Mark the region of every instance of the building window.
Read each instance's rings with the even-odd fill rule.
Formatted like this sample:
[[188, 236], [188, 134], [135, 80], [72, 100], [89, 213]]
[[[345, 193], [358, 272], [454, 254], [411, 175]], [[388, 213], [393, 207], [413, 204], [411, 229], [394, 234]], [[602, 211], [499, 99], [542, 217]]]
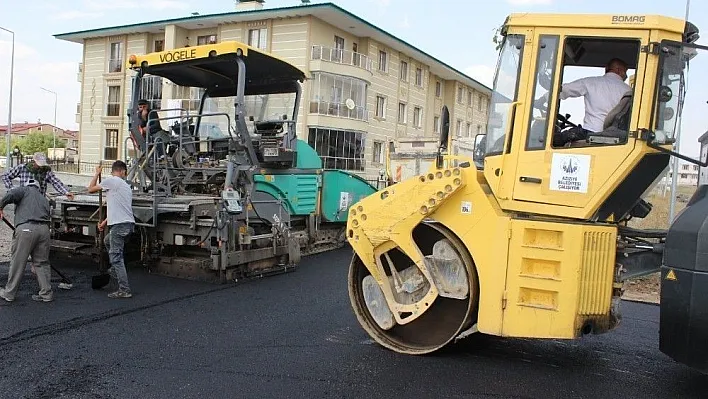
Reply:
[[122, 55], [122, 42], [114, 42], [110, 44], [109, 72], [114, 73], [122, 71], [123, 62]]
[[260, 29], [253, 29], [249, 30], [248, 45], [262, 50], [267, 50], [267, 28], [262, 28]]
[[482, 109], [482, 103], [483, 99], [482, 94], [478, 94], [478, 108], [477, 106], [478, 111], [481, 111]]
[[197, 45], [217, 44], [217, 36], [215, 35], [206, 35], [204, 36], [198, 36], [197, 39]]
[[435, 92], [435, 96], [437, 97], [441, 97], [441, 93], [442, 89], [441, 87], [441, 83], [440, 81], [436, 81]]
[[109, 160], [114, 160], [118, 159], [118, 129], [106, 129], [106, 138], [104, 150], [104, 159]]
[[419, 107], [414, 107], [413, 125], [417, 128], [420, 128], [422, 123], [422, 109]]
[[373, 154], [372, 161], [375, 163], [379, 164], [383, 163], [383, 143], [378, 141], [374, 141], [373, 144], [373, 151], [372, 156]]
[[154, 52], [159, 52], [164, 51], [164, 40], [155, 40], [154, 43]]
[[458, 119], [457, 122], [457, 133], [458, 137], [462, 136], [462, 121]]
[[332, 61], [335, 62], [342, 62], [344, 55], [345, 43], [345, 39], [341, 37], [335, 35], [334, 38], [334, 50], [332, 53]]
[[376, 107], [375, 116], [380, 118], [384, 118], [385, 120], [386, 114], [386, 102], [385, 97], [378, 95], [376, 98]]
[[467, 123], [467, 127], [466, 125], [467, 131], [467, 137], [472, 137], [472, 125], [471, 123]]
[[[320, 72], [313, 72], [311, 82], [310, 113], [335, 116], [359, 120], [368, 120], [366, 103], [367, 99], [367, 85], [365, 81], [350, 77]], [[352, 101], [354, 106], [351, 109]]]
[[381, 50], [379, 52], [379, 71], [383, 72], [387, 72], [387, 54], [385, 51]]
[[[194, 87], [177, 86], [176, 94], [176, 98], [182, 100], [180, 105], [182, 109], [188, 111], [190, 114], [198, 112], [201, 99], [206, 89]], [[210, 111], [205, 109], [204, 112]]]
[[438, 116], [434, 116], [434, 132], [436, 133], [440, 133], [440, 117]]
[[363, 171], [365, 164], [364, 160], [365, 146], [364, 133], [360, 132], [331, 129], [321, 128], [309, 128], [308, 141], [309, 145], [312, 146], [323, 160], [324, 168]]
[[403, 124], [407, 123], [406, 122], [406, 104], [404, 103], [399, 103], [398, 116], [398, 123]]
[[120, 116], [120, 109], [121, 101], [120, 90], [120, 86], [108, 86], [107, 106], [106, 111], [106, 116]]
[[457, 101], [459, 104], [463, 104], [463, 89], [462, 87], [458, 87], [457, 94]]
[[478, 136], [480, 134], [482, 134], [482, 127], [481, 125], [477, 125], [477, 132]]
[[416, 72], [415, 83], [417, 86], [422, 87], [423, 85], [423, 73], [421, 68], [416, 68]]
[[162, 78], [158, 76], [153, 76], [147, 75], [142, 78], [141, 87], [140, 98], [148, 101], [151, 109], [157, 110], [161, 109], [162, 87]]
[[471, 107], [473, 104], [473, 92], [470, 90], [468, 90], [468, 105]]
[[408, 63], [405, 61], [401, 61], [400, 66], [400, 79], [404, 81], [407, 81], [408, 79]]
[[687, 178], [687, 174], [680, 174], [680, 178], [682, 179], [686, 179]]

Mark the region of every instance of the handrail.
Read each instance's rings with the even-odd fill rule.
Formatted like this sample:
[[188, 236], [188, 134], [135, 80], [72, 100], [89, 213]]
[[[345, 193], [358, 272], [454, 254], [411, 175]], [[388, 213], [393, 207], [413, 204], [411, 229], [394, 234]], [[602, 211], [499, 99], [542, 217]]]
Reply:
[[332, 48], [319, 45], [312, 45], [311, 60], [319, 60], [353, 66], [361, 68], [370, 72], [373, 70], [373, 62], [367, 55], [360, 53], [348, 50]]

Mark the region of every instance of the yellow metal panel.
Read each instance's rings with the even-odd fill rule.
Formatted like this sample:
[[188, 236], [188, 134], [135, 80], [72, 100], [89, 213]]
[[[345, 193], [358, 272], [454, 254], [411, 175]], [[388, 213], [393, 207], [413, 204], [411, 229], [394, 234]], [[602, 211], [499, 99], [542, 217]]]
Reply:
[[617, 230], [613, 227], [513, 219], [512, 225], [506, 286], [507, 296], [507, 305], [504, 311], [502, 335], [520, 337], [551, 338], [572, 338], [577, 336], [585, 321], [590, 318], [604, 324], [609, 317], [614, 266], [614, 242]]
[[656, 15], [622, 14], [548, 14], [526, 13], [514, 13], [509, 16], [507, 23], [508, 26], [528, 27], [547, 27], [564, 28], [570, 25], [575, 28], [582, 29], [608, 28], [615, 29], [619, 28], [624, 29], [637, 29], [642, 30], [657, 29], [677, 33], [683, 33], [685, 25], [684, 20], [675, 18]]
[[[156, 65], [209, 57], [209, 54], [213, 51], [218, 55], [231, 53], [235, 53], [239, 50], [243, 51], [243, 56], [247, 56], [249, 51], [255, 51], [249, 46], [239, 42], [233, 41], [229, 41], [216, 44], [201, 45], [167, 50], [159, 52], [155, 52], [142, 55], [130, 55], [128, 67], [139, 66], [145, 61], [150, 65]], [[130, 65], [130, 57], [135, 57], [135, 65]]]

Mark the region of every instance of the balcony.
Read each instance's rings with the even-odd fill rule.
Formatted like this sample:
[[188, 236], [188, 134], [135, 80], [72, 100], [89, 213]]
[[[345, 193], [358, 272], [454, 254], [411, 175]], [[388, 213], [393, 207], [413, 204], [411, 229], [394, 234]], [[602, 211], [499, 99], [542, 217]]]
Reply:
[[120, 58], [116, 59], [111, 59], [109, 60], [108, 71], [110, 73], [118, 73], [122, 72], [123, 68], [123, 60]]
[[310, 102], [308, 124], [314, 126], [324, 126], [338, 129], [367, 131], [369, 127], [368, 122], [368, 112], [365, 107], [359, 106], [355, 106], [351, 109], [344, 103], [340, 103], [312, 100]]
[[314, 71], [318, 70], [323, 71], [356, 77], [370, 82], [373, 68], [373, 61], [366, 55], [347, 50], [329, 48], [319, 45], [313, 45], [311, 51], [311, 62], [310, 69]]
[[358, 120], [361, 121], [368, 121], [368, 116], [365, 107], [355, 106], [350, 110], [345, 103], [335, 103], [323, 101], [310, 101], [310, 113], [313, 114], [325, 115]]

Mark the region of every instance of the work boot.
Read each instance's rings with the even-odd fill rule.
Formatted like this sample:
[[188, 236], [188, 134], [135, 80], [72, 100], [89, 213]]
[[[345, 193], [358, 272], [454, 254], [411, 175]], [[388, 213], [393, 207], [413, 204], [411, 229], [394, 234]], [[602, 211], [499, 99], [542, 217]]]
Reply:
[[8, 302], [13, 302], [14, 300], [14, 298], [10, 298], [5, 290], [5, 288], [0, 288], [0, 298], [1, 298]]

